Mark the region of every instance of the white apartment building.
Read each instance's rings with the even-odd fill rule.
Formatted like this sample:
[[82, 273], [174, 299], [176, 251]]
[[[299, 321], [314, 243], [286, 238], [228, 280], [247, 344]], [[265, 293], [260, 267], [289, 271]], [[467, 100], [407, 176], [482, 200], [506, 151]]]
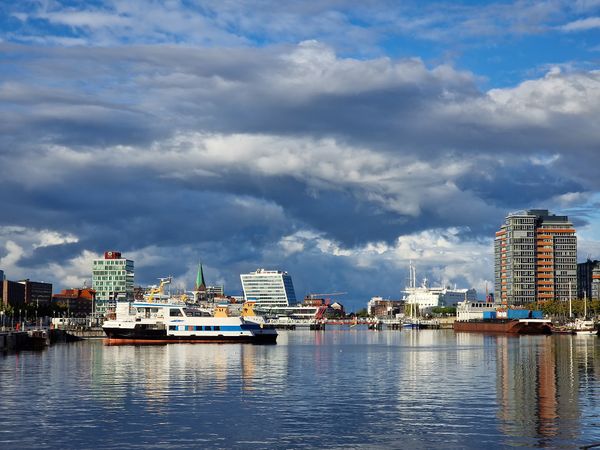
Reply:
[[296, 298], [291, 277], [287, 272], [272, 270], [258, 269], [254, 272], [240, 275], [245, 300], [255, 300], [258, 306], [271, 307], [285, 307], [296, 303]]

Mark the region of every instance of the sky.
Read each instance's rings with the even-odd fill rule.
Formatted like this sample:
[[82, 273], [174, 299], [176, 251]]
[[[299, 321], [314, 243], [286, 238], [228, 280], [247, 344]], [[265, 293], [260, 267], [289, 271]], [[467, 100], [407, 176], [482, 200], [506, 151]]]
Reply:
[[429, 283], [493, 290], [493, 235], [509, 212], [539, 207], [570, 216], [578, 231], [578, 259], [600, 258], [600, 0], [496, 1], [344, 1], [194, 0], [0, 1], [0, 249], [0, 266], [8, 278], [52, 281], [55, 291], [91, 282], [91, 261], [111, 249], [135, 261], [137, 285], [155, 284], [158, 278], [173, 274], [176, 286], [192, 288], [197, 262], [202, 261], [208, 284], [223, 284], [230, 295], [241, 293], [239, 275], [260, 268], [286, 270], [292, 275], [297, 294], [348, 292], [336, 298], [352, 311], [364, 306], [371, 296], [399, 298], [406, 283], [410, 260]]

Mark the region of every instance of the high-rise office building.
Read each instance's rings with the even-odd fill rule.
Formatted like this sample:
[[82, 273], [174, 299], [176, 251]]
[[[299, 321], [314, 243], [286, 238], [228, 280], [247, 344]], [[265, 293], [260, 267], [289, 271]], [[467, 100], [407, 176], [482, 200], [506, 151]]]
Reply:
[[574, 298], [577, 292], [577, 241], [574, 227], [567, 217], [550, 214], [548, 210], [528, 210], [522, 212], [509, 214], [501, 228], [496, 234], [494, 247], [495, 253], [495, 294], [497, 300], [513, 305], [521, 305], [533, 302], [556, 299], [567, 300], [571, 294]]
[[97, 259], [93, 261], [92, 275], [92, 289], [96, 292], [95, 303], [95, 312], [101, 315], [105, 314], [109, 306], [113, 306], [116, 301], [134, 301], [134, 262], [121, 257], [121, 252], [107, 251], [102, 259]]
[[578, 287], [577, 292], [578, 298], [582, 298], [587, 297], [587, 299], [600, 299], [600, 261], [588, 259], [586, 262], [577, 264], [577, 285]]
[[272, 307], [284, 307], [297, 302], [291, 277], [287, 272], [259, 269], [254, 272], [240, 275], [244, 294], [245, 300], [253, 300], [257, 302], [257, 305]]
[[4, 279], [0, 284], [0, 297], [4, 306], [10, 306], [16, 309], [20, 308], [25, 306], [25, 286], [21, 283]]
[[50, 283], [31, 281], [29, 279], [18, 281], [25, 286], [25, 303], [34, 305], [38, 306], [42, 305], [49, 305], [52, 299], [52, 293], [53, 285]]

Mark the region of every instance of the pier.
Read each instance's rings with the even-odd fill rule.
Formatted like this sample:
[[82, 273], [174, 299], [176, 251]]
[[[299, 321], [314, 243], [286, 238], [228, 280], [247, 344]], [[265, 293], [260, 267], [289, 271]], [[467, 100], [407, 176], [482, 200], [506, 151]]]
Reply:
[[52, 344], [74, 342], [82, 340], [82, 336], [87, 335], [91, 337], [96, 337], [97, 330], [82, 330], [77, 333], [70, 330], [54, 329], [42, 327], [37, 328], [21, 329], [11, 328], [0, 331], [0, 352], [12, 352], [24, 350], [40, 350], [45, 348]]
[[99, 326], [91, 326], [93, 327], [82, 325], [62, 325], [55, 327], [53, 331], [60, 333], [65, 333], [69, 336], [76, 338], [75, 340], [104, 338], [105, 334], [103, 328]]
[[28, 333], [24, 331], [8, 331], [6, 332], [0, 332], [0, 351], [3, 352], [14, 351], [20, 348], [25, 347], [26, 342], [28, 339]]
[[34, 329], [36, 330], [20, 331], [13, 330], [0, 332], [0, 352], [7, 352], [25, 350], [33, 350], [42, 349], [48, 346], [50, 342], [48, 333], [42, 329]]
[[[359, 325], [366, 326], [372, 330], [380, 330], [384, 329], [399, 330], [408, 325], [405, 319], [391, 318], [371, 318], [349, 319], [293, 319], [284, 317], [275, 319], [268, 319], [267, 323], [279, 329], [286, 329], [290, 330], [297, 329], [325, 330], [327, 326], [346, 326], [352, 328]], [[422, 329], [451, 329], [455, 318], [444, 318], [442, 319], [419, 319], [412, 322], [413, 328]]]

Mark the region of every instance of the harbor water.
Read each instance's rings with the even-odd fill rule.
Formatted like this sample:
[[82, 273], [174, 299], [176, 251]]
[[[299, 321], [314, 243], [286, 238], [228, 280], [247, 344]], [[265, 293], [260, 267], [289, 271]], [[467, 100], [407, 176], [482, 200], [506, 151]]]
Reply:
[[516, 336], [455, 333], [451, 330], [375, 331], [358, 329], [280, 332], [277, 345], [261, 346], [242, 344], [175, 344], [151, 346], [105, 346], [100, 339], [56, 345], [42, 351], [0, 355], [0, 448], [345, 448], [569, 448], [600, 443], [600, 338], [593, 336]]

